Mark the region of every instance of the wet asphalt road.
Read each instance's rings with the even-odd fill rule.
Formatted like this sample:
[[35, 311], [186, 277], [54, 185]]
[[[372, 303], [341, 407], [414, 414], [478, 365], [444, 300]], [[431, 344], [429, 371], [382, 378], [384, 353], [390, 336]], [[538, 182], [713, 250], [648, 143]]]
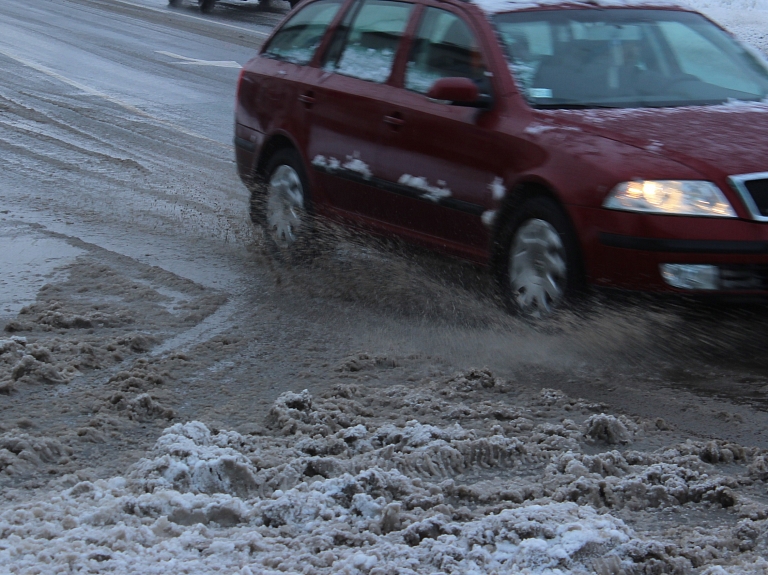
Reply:
[[258, 402], [269, 402], [283, 389], [295, 389], [294, 380], [307, 367], [300, 386], [320, 388], [327, 383], [295, 349], [321, 341], [330, 364], [356, 351], [381, 352], [423, 363], [417, 373], [484, 365], [524, 386], [560, 388], [570, 394], [606, 403], [627, 413], [664, 418], [686, 432], [768, 447], [768, 369], [765, 307], [718, 308], [600, 297], [586, 315], [569, 315], [551, 326], [532, 326], [506, 317], [485, 295], [488, 282], [469, 268], [416, 254], [392, 255], [367, 246], [348, 245], [309, 270], [277, 271], [259, 254], [258, 242], [246, 218], [247, 193], [235, 174], [231, 141], [234, 91], [238, 70], [287, 11], [288, 4], [221, 3], [212, 14], [201, 16], [192, 2], [173, 9], [160, 0], [3, 0], [0, 9], [0, 324], [11, 319], [61, 267], [83, 254], [113, 253], [194, 281], [230, 298], [205, 327], [189, 334], [187, 340], [232, 330], [255, 341], [270, 332], [282, 361], [267, 365], [250, 363], [245, 349], [240, 381], [257, 366], [275, 382], [266, 390], [251, 390]]

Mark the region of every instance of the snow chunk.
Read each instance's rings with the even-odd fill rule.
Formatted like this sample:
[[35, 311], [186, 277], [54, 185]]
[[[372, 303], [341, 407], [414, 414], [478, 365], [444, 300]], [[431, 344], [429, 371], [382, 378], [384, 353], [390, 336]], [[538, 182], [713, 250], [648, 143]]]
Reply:
[[494, 223], [497, 213], [496, 209], [483, 212], [481, 216], [481, 220], [486, 227], [492, 227]]
[[543, 133], [547, 131], [553, 130], [556, 128], [554, 126], [542, 124], [536, 124], [532, 123], [527, 126], [524, 130], [525, 133], [533, 135], [537, 135]]
[[234, 432], [212, 435], [209, 429], [202, 423], [194, 421], [186, 424], [178, 424], [166, 429], [156, 443], [152, 453], [153, 457], [139, 460], [129, 476], [149, 492], [161, 489], [174, 489], [178, 491], [198, 493], [228, 493], [243, 495], [255, 489], [257, 484], [252, 464], [236, 447], [244, 442], [243, 437]]
[[601, 441], [608, 444], [626, 443], [630, 443], [632, 439], [632, 434], [623, 421], [615, 416], [603, 414], [595, 414], [588, 418], [584, 425], [585, 428], [584, 435], [595, 441]]
[[322, 155], [316, 155], [311, 162], [314, 166], [331, 171], [343, 169], [360, 174], [366, 179], [370, 179], [373, 176], [369, 166], [359, 158], [356, 152], [353, 156], [346, 156], [346, 160], [343, 164], [339, 159], [332, 157], [326, 157]]
[[496, 200], [502, 200], [506, 193], [506, 189], [504, 185], [502, 177], [495, 177], [493, 181], [488, 186], [492, 193], [492, 197]]
[[19, 352], [20, 348], [24, 347], [28, 344], [26, 338], [15, 336], [8, 339], [0, 339], [0, 355], [7, 353], [15, 353]]
[[525, 133], [532, 135], [539, 135], [546, 132], [554, 130], [562, 131], [579, 132], [583, 131], [579, 128], [574, 126], [555, 125], [536, 123], [530, 123], [524, 130]]
[[430, 186], [426, 177], [418, 177], [407, 174], [404, 174], [399, 178], [398, 183], [424, 192], [423, 197], [432, 201], [437, 202], [440, 200], [451, 196], [451, 190], [446, 187], [446, 183], [441, 180], [437, 182], [437, 186]]
[[342, 163], [342, 168], [346, 169], [350, 171], [358, 173], [366, 179], [371, 179], [372, 173], [369, 167], [366, 163], [359, 159], [356, 152], [353, 156], [347, 156], [347, 160], [343, 165]]
[[313, 159], [311, 163], [315, 166], [333, 171], [338, 169], [342, 165], [338, 159], [331, 157], [327, 158], [322, 155], [316, 155]]

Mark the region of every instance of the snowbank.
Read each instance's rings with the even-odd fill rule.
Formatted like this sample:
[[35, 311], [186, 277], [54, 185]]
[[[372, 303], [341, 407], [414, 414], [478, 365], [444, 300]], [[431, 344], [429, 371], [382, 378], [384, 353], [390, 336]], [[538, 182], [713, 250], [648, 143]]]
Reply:
[[[472, 370], [420, 386], [366, 390], [342, 384], [325, 397], [313, 397], [306, 390], [281, 394], [256, 435], [210, 429], [201, 422], [178, 423], [164, 430], [151, 451], [119, 478], [83, 480], [70, 474], [33, 495], [11, 491], [0, 515], [0, 561], [10, 573], [207, 573], [404, 574], [439, 573], [474, 574], [765, 573], [768, 549], [767, 454], [731, 443], [690, 441], [662, 446], [669, 425], [602, 413], [600, 407], [548, 390], [512, 409], [477, 394], [510, 394], [515, 388], [484, 370]], [[66, 455], [54, 444], [26, 450], [47, 458]], [[401, 413], [399, 418], [377, 417], [371, 410], [386, 405], [386, 413]], [[430, 415], [426, 424], [411, 416], [420, 411]]]

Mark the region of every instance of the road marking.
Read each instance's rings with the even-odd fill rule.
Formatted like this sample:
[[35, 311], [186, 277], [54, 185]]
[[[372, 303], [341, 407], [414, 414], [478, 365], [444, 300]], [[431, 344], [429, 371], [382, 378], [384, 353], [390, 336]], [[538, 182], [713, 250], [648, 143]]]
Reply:
[[63, 83], [73, 87], [87, 94], [98, 97], [117, 105], [136, 115], [150, 119], [160, 124], [186, 135], [206, 141], [228, 150], [232, 147], [203, 135], [153, 115], [106, 93], [66, 77], [42, 65], [17, 55], [0, 47], [0, 54], [23, 65], [38, 71]]
[[234, 61], [212, 61], [196, 59], [166, 51], [156, 51], [156, 53], [168, 56], [169, 57], [178, 59], [184, 61], [175, 63], [183, 65], [191, 65], [208, 66], [230, 68], [243, 68], [240, 64]]
[[267, 33], [221, 22], [191, 15], [166, 9], [160, 9], [138, 4], [124, 0], [111, 0], [114, 2], [127, 5], [134, 7], [138, 7], [155, 12], [167, 15], [172, 14], [199, 21], [246, 32], [250, 34], [256, 34], [267, 38], [271, 33]]

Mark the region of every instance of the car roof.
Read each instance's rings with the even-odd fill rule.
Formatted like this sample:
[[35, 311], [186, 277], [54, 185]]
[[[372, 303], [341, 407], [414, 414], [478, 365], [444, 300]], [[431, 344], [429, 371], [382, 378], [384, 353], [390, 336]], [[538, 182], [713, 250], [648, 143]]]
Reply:
[[468, 0], [485, 12], [490, 14], [542, 8], [653, 8], [676, 9], [690, 11], [691, 7], [680, 1], [669, 0], [540, 0]]

